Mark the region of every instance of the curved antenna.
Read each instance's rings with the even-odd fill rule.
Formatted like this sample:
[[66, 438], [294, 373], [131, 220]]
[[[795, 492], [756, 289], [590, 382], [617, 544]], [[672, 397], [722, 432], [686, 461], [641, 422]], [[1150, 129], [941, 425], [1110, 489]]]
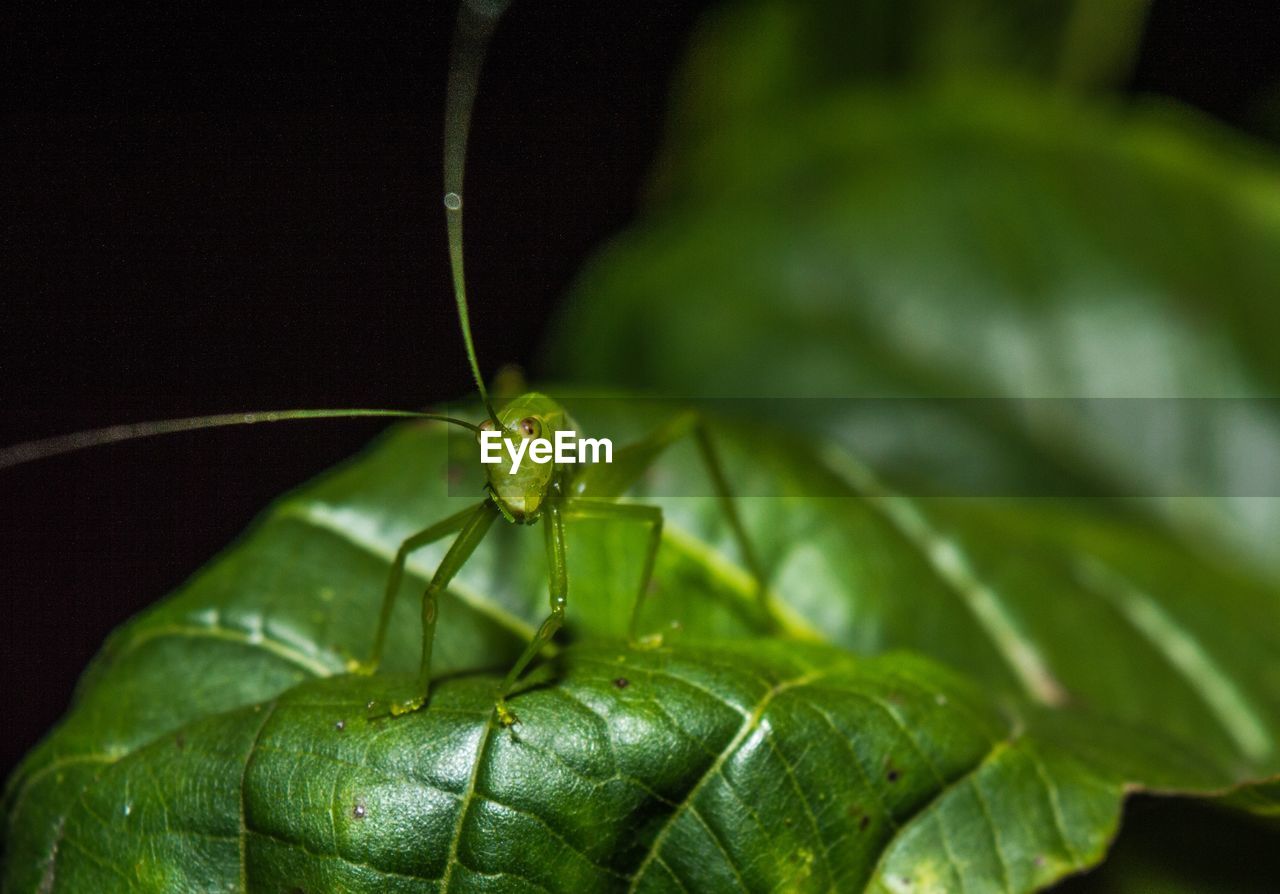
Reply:
[[463, 187], [466, 147], [473, 107], [485, 54], [495, 25], [511, 0], [463, 0], [452, 44], [446, 102], [444, 144], [444, 196], [453, 284], [460, 325], [471, 370], [486, 410], [496, 429], [502, 428], [492, 404], [481, 374], [471, 332], [465, 286], [463, 257]]
[[364, 417], [388, 417], [429, 419], [457, 425], [478, 433], [479, 427], [468, 422], [439, 414], [410, 411], [371, 409], [297, 409], [224, 414], [117, 425], [20, 443], [0, 450], [0, 469], [92, 447], [152, 436], [210, 428], [292, 420]]

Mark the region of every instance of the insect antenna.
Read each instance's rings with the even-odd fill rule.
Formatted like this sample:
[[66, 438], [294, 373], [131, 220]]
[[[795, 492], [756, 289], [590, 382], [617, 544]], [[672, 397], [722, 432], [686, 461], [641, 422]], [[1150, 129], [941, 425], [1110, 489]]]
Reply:
[[0, 449], [0, 469], [92, 447], [159, 435], [219, 427], [294, 420], [374, 417], [415, 418], [439, 421], [460, 426], [478, 433], [477, 426], [466, 421], [438, 414], [412, 411], [373, 409], [294, 409], [281, 411], [268, 411], [222, 414], [117, 425], [24, 442]]
[[[480, 372], [469, 320], [463, 265], [462, 190], [467, 138], [482, 64], [493, 29], [511, 0], [463, 0], [451, 51], [445, 117], [444, 164], [445, 205], [453, 283], [461, 330], [471, 371], [487, 413], [496, 428], [501, 427]], [[424, 412], [377, 409], [296, 409], [212, 415], [117, 425], [20, 443], [0, 449], [0, 469], [92, 447], [152, 436], [210, 428], [292, 420], [373, 417], [419, 418], [446, 422], [478, 432], [478, 426], [455, 418]]]
[[463, 0], [452, 45], [447, 89], [444, 144], [444, 182], [449, 251], [454, 291], [462, 334], [473, 377], [486, 410], [495, 428], [501, 427], [480, 371], [471, 331], [465, 285], [463, 257], [463, 185], [467, 138], [481, 71], [488, 44], [496, 23], [509, 4], [509, 0]]

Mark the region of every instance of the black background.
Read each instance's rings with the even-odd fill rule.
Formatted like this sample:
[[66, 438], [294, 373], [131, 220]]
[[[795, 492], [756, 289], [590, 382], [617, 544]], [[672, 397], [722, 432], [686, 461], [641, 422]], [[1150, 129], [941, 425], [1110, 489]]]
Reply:
[[[466, 393], [470, 386], [450, 299], [439, 182], [440, 122], [453, 3], [381, 3], [346, 7], [131, 4], [125, 10], [28, 3], [1, 23], [6, 92], [0, 163], [0, 444], [119, 422], [251, 409], [353, 406], [414, 407]], [[214, 431], [101, 448], [0, 473], [0, 640], [3, 701], [0, 770], [7, 771], [65, 709], [75, 680], [109, 630], [168, 591], [239, 533], [271, 498], [356, 450], [381, 426], [343, 420]], [[481, 92], [468, 169], [468, 268], [478, 349], [488, 375], [508, 361], [535, 369], [548, 311], [591, 248], [632, 217], [661, 134], [670, 73], [705, 2], [596, 3], [516, 3], [498, 34]], [[1271, 5], [1156, 1], [1130, 90], [1179, 97], [1239, 126], [1253, 127], [1261, 88], [1280, 82], [1280, 64], [1269, 55], [1280, 29]]]

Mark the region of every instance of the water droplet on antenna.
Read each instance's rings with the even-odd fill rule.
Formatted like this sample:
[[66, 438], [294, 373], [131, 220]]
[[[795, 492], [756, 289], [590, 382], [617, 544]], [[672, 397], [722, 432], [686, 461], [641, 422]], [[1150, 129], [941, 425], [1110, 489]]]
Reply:
[[444, 198], [444, 202], [446, 209], [453, 211], [457, 211], [461, 209], [462, 205], [462, 200], [460, 195], [453, 192], [448, 192]]

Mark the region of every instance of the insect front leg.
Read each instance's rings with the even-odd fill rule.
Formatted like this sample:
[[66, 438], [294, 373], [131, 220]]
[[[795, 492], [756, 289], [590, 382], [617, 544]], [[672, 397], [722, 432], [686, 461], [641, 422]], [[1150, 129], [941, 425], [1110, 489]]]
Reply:
[[380, 666], [385, 645], [386, 635], [395, 601], [399, 593], [408, 556], [413, 552], [460, 530], [475, 513], [478, 507], [472, 506], [406, 538], [398, 548], [387, 579], [371, 656], [367, 662], [359, 662], [353, 659], [347, 662], [347, 670], [354, 673], [374, 674]]
[[546, 618], [519, 658], [509, 671], [499, 689], [495, 706], [499, 722], [504, 726], [510, 726], [517, 721], [516, 715], [507, 707], [505, 700], [515, 685], [524, 669], [551, 639], [562, 624], [567, 604], [568, 584], [563, 517], [559, 500], [548, 503], [544, 512], [546, 527], [546, 545], [549, 574], [550, 615]]
[[430, 691], [432, 654], [438, 611], [438, 597], [479, 545], [499, 515], [497, 507], [489, 500], [484, 500], [468, 517], [459, 534], [437, 569], [423, 595], [422, 610], [422, 624], [423, 640], [418, 688], [418, 695], [411, 700], [392, 706], [392, 714], [401, 714], [416, 710], [424, 704]]
[[392, 704], [389, 709], [393, 715], [408, 713], [422, 707], [429, 693], [433, 644], [438, 611], [438, 597], [478, 546], [499, 514], [497, 507], [488, 499], [475, 506], [448, 518], [405, 541], [398, 552], [391, 571], [381, 613], [373, 658], [370, 663], [375, 668], [380, 660], [392, 606], [399, 589], [405, 562], [409, 553], [455, 531], [459, 532], [434, 574], [423, 595], [422, 610], [423, 641], [418, 685], [415, 693], [409, 698]]
[[663, 524], [662, 510], [656, 506], [615, 502], [599, 499], [580, 498], [569, 500], [565, 505], [564, 514], [567, 519], [593, 519], [605, 521], [632, 521], [646, 524], [649, 528], [649, 539], [637, 594], [632, 611], [629, 626], [629, 638], [632, 646], [649, 647], [660, 641], [658, 637], [640, 637], [637, 632], [644, 602], [649, 590], [657, 554], [660, 547]]

